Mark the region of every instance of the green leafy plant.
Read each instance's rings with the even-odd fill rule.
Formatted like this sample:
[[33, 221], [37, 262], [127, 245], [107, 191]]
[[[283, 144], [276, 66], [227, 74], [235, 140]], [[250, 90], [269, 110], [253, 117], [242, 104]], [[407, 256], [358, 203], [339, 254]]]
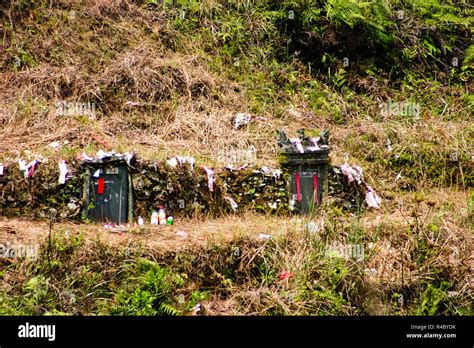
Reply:
[[135, 285], [130, 289], [120, 290], [115, 297], [116, 305], [110, 309], [110, 314], [115, 315], [143, 315], [148, 316], [165, 315], [170, 316], [179, 314], [175, 306], [172, 295], [175, 287], [183, 285], [183, 280], [179, 275], [175, 275], [166, 269], [161, 267], [155, 263], [146, 259], [138, 259], [138, 266], [139, 274], [134, 281]]
[[445, 307], [449, 299], [446, 289], [451, 285], [447, 282], [441, 282], [439, 286], [433, 285], [435, 284], [428, 283], [424, 292], [423, 293], [421, 302], [418, 308], [417, 315], [427, 315], [432, 316], [438, 314], [442, 311], [441, 307]]

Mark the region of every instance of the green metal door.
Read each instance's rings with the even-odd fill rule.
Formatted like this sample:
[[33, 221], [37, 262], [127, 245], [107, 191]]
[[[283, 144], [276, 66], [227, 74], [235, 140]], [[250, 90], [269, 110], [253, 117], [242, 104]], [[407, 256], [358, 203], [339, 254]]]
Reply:
[[318, 171], [302, 171], [293, 173], [290, 177], [290, 189], [292, 194], [290, 198], [290, 205], [294, 206], [295, 209], [306, 214], [311, 213], [321, 201], [322, 197], [322, 192], [320, 184], [320, 176]]
[[110, 167], [98, 169], [100, 174], [90, 178], [90, 185], [89, 190], [90, 194], [89, 201], [93, 205], [89, 207], [89, 218], [102, 222], [119, 224], [126, 223], [128, 219], [128, 191], [129, 186], [128, 179], [128, 173], [125, 166], [120, 166], [114, 167]]

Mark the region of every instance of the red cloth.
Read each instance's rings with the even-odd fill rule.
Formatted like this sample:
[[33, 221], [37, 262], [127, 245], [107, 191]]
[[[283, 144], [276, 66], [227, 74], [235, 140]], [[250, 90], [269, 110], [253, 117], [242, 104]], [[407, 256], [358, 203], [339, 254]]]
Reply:
[[98, 181], [98, 187], [97, 192], [98, 194], [102, 194], [104, 193], [105, 185], [105, 179], [103, 178], [99, 178]]
[[296, 188], [297, 194], [297, 200], [298, 202], [301, 201], [301, 196], [300, 179], [300, 175], [301, 174], [297, 173], [295, 175]]
[[318, 201], [318, 179], [317, 174], [314, 174], [313, 177], [313, 181], [314, 197], [314, 201], [317, 205]]
[[280, 280], [284, 280], [289, 279], [292, 275], [293, 277], [293, 273], [292, 273], [288, 271], [283, 271], [280, 275]]

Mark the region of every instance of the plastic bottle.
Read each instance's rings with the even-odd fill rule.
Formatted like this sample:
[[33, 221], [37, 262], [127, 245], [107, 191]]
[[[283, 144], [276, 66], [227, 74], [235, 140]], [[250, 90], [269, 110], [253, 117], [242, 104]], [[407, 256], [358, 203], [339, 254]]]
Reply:
[[153, 211], [151, 218], [151, 224], [153, 225], [157, 225], [159, 220], [158, 217], [158, 213], [155, 211]]
[[140, 216], [138, 219], [138, 223], [141, 227], [144, 223], [144, 219]]
[[166, 218], [166, 214], [165, 210], [163, 206], [161, 206], [158, 213], [158, 220], [160, 225], [165, 225], [167, 222]]

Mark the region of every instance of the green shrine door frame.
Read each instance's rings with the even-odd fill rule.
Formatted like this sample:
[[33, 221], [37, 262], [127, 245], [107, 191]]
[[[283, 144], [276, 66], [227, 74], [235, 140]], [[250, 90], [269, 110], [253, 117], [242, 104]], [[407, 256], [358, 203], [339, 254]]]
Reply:
[[105, 223], [109, 223], [122, 224], [133, 221], [133, 195], [131, 175], [129, 166], [123, 161], [118, 160], [106, 162], [87, 163], [86, 168], [83, 192], [83, 199], [85, 203], [83, 213], [83, 218]]

